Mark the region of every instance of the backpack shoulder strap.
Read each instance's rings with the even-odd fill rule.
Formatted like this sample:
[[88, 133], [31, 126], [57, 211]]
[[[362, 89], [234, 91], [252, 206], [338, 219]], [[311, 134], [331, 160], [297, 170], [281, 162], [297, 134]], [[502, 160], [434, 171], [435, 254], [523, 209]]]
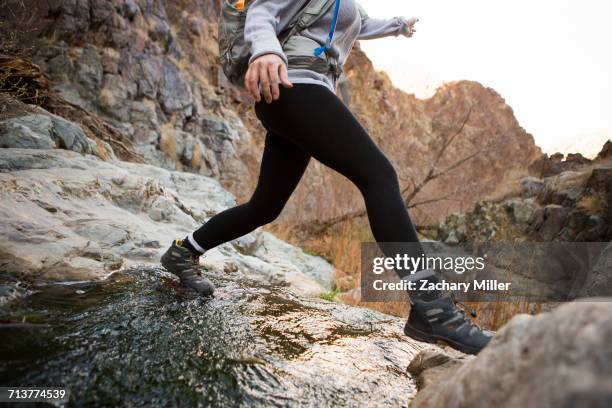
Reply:
[[287, 30], [280, 34], [279, 39], [282, 47], [286, 43], [289, 38], [306, 29], [312, 25], [333, 6], [336, 0], [310, 0], [293, 19]]

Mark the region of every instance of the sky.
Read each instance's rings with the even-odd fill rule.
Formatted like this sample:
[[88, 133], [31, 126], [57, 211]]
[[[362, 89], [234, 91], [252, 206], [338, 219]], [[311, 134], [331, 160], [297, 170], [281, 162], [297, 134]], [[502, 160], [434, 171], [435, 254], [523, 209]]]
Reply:
[[387, 72], [396, 86], [421, 98], [430, 97], [441, 83], [458, 80], [474, 80], [496, 90], [513, 109], [520, 125], [533, 135], [537, 143], [546, 153], [563, 152], [578, 152], [591, 157], [599, 152], [605, 141], [612, 138], [612, 1], [608, 0], [412, 0], [359, 0], [371, 17], [414, 16], [420, 19], [416, 26], [418, 31], [412, 39], [402, 37], [362, 41], [361, 46], [373, 61], [376, 68]]

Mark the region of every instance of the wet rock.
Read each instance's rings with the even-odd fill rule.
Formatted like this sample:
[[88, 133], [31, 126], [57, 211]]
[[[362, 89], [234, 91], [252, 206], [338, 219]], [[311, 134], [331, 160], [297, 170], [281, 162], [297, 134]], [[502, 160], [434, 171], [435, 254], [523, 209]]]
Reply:
[[66, 257], [61, 259], [52, 257], [45, 259], [39, 272], [44, 279], [51, 281], [67, 281], [90, 280], [101, 278], [109, 272], [106, 268], [104, 263], [90, 258], [78, 256]]
[[425, 387], [411, 403], [411, 407], [539, 407], [607, 406], [612, 395], [612, 304], [608, 298], [600, 301], [571, 303], [562, 306], [550, 313], [545, 313], [534, 317], [523, 315], [516, 316], [497, 334], [488, 347], [473, 359], [466, 362], [459, 368], [454, 367], [447, 373], [438, 377], [436, 382]]
[[[422, 345], [402, 335], [402, 320], [366, 309], [298, 296], [280, 286], [254, 280], [240, 272], [207, 271], [218, 288], [215, 299], [205, 300], [181, 289], [175, 277], [156, 268], [138, 267], [115, 273], [105, 280], [68, 285], [48, 285], [37, 287], [36, 293], [11, 307], [0, 309], [0, 320], [14, 322], [34, 322], [29, 326], [0, 327], [4, 375], [19, 383], [35, 385], [61, 382], [72, 390], [72, 401], [94, 406], [102, 401], [110, 405], [248, 406], [252, 407], [331, 406], [406, 407], [415, 390], [414, 383], [404, 369], [409, 361], [422, 349]], [[33, 336], [33, 323], [40, 325]]]
[[0, 307], [11, 303], [21, 299], [31, 293], [31, 291], [27, 289], [25, 285], [17, 279], [13, 277], [4, 275], [6, 276], [0, 276]]

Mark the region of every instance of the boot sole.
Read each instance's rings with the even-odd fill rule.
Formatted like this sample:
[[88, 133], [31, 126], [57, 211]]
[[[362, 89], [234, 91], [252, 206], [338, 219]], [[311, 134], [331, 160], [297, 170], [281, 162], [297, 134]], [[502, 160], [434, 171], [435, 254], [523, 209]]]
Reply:
[[452, 348], [460, 351], [466, 354], [476, 355], [481, 349], [464, 345], [456, 342], [450, 339], [443, 336], [433, 335], [419, 330], [407, 324], [406, 324], [404, 328], [404, 332], [407, 336], [419, 341], [428, 343], [433, 344], [437, 344], [446, 345]]

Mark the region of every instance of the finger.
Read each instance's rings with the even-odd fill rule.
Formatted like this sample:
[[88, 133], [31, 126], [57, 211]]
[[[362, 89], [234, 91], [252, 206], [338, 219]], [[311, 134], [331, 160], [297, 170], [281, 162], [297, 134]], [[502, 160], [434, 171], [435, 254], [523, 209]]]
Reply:
[[245, 79], [247, 87], [247, 89], [257, 102], [261, 102], [261, 98], [258, 87], [259, 78], [257, 66], [251, 65], [247, 71], [247, 75]]
[[287, 88], [291, 88], [294, 86], [293, 85], [290, 81], [288, 76], [288, 72], [287, 68], [285, 64], [281, 64], [279, 69], [280, 73], [280, 79], [283, 86]]
[[271, 64], [268, 68], [268, 73], [270, 80], [271, 89], [272, 95], [273, 100], [278, 100], [280, 95], [279, 84], [280, 81], [278, 73], [279, 69], [279, 65], [275, 64]]
[[248, 93], [252, 95], [252, 71], [250, 67], [249, 67], [246, 72], [244, 81], [245, 87], [248, 92]]
[[259, 71], [259, 77], [260, 91], [263, 95], [267, 103], [272, 103], [272, 96], [270, 88], [270, 82], [266, 66], [262, 65]]

